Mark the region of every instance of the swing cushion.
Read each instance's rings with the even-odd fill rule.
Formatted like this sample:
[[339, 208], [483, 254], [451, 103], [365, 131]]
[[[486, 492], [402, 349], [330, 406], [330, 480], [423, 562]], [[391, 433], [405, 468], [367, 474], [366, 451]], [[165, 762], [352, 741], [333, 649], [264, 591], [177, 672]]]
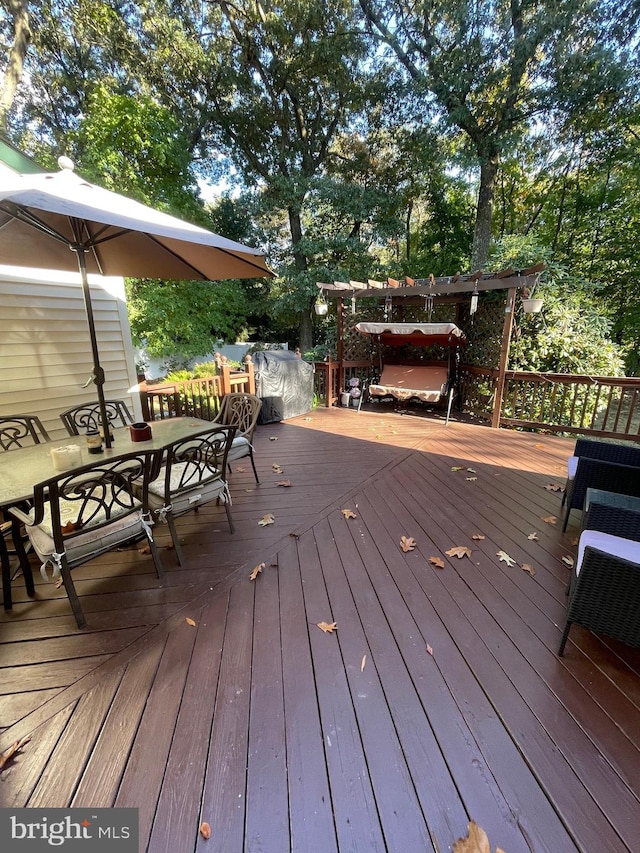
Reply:
[[381, 397], [390, 396], [402, 401], [413, 398], [432, 403], [440, 401], [446, 394], [448, 379], [448, 369], [447, 365], [429, 366], [385, 365], [382, 372], [379, 383], [370, 385], [368, 390], [371, 396]]

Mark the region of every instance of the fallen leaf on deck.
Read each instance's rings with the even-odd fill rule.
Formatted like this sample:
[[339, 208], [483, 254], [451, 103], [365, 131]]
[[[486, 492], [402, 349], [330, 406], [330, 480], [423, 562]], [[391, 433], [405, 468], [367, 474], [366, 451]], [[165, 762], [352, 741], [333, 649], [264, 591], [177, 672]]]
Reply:
[[272, 513], [268, 513], [263, 516], [263, 518], [257, 522], [259, 526], [265, 526], [275, 523], [275, 518]]
[[429, 563], [430, 563], [435, 566], [442, 569], [445, 567], [445, 564], [441, 557], [433, 556], [429, 558]]
[[451, 469], [452, 472], [455, 472], [459, 471], [464, 470], [464, 467], [462, 466], [452, 466]]
[[433, 651], [432, 647], [428, 644], [426, 646], [426, 651], [427, 651], [429, 655], [433, 656]]
[[560, 492], [564, 491], [564, 487], [560, 484], [556, 483], [551, 483], [544, 486], [544, 489], [549, 491], [556, 492]]
[[512, 558], [504, 551], [500, 550], [497, 554], [501, 562], [504, 562], [510, 567], [516, 564], [516, 561]]
[[312, 417], [309, 416], [304, 418], [305, 421], [309, 421], [312, 420]]
[[237, 472], [242, 473], [246, 472], [246, 467], [242, 466], [241, 467], [237, 467], [236, 470]]
[[474, 474], [477, 473], [476, 470], [470, 467], [466, 468], [467, 472]]
[[486, 536], [483, 534], [478, 533], [474, 533], [473, 535], [472, 533], [472, 539], [475, 540], [485, 540]]
[[357, 515], [350, 509], [342, 509], [341, 512], [345, 518], [346, 519], [357, 518]]
[[557, 517], [552, 515], [552, 516], [543, 517], [542, 520], [546, 523], [550, 524], [555, 525], [557, 521]]
[[58, 589], [62, 587], [64, 583], [64, 580], [61, 575], [56, 581], [55, 584], [55, 588]]
[[292, 485], [291, 481], [289, 480], [284, 480], [276, 483], [277, 486], [287, 487], [291, 487]]
[[361, 662], [361, 667], [360, 665], [361, 672], [364, 670], [366, 662], [366, 658], [367, 658], [366, 654], [364, 655], [363, 656]]
[[276, 473], [283, 473], [283, 469], [279, 464], [275, 463], [273, 464], [272, 465], [272, 470]]
[[576, 537], [572, 537], [571, 541], [571, 545], [576, 546], [579, 544], [579, 537], [575, 536]]
[[537, 532], [533, 532], [529, 534], [527, 538], [532, 541], [538, 541], [539, 538]]
[[337, 630], [337, 626], [336, 622], [330, 623], [324, 622], [317, 623], [317, 627], [319, 627], [323, 632], [327, 633], [331, 633], [335, 630]]
[[185, 621], [191, 626], [196, 626], [196, 622], [191, 618], [190, 617], [186, 617]]
[[400, 546], [404, 553], [409, 552], [415, 549], [417, 542], [411, 537], [407, 537], [403, 535], [400, 541]]
[[271, 441], [277, 441], [278, 439], [278, 437], [276, 436], [270, 436], [269, 439]]
[[1, 754], [0, 755], [0, 772], [4, 767], [23, 746], [30, 741], [31, 737], [27, 736], [16, 741]]
[[568, 566], [571, 568], [574, 566], [574, 558], [568, 555], [566, 555], [562, 557], [562, 561]]
[[250, 493], [256, 490], [254, 489], [246, 489], [244, 490], [246, 493]]
[[[491, 853], [490, 843], [486, 832], [472, 820], [468, 825], [468, 833], [466, 837], [457, 839], [454, 844], [452, 849], [453, 853]], [[495, 853], [502, 853], [498, 847]]]
[[477, 481], [478, 478], [476, 477], [465, 477], [466, 481]]
[[526, 564], [522, 564], [521, 568], [532, 576], [536, 575], [535, 574], [535, 570], [530, 564], [524, 563]]
[[206, 840], [210, 839], [211, 835], [211, 828], [209, 824], [204, 821], [200, 826], [199, 831], [202, 837]]
[[258, 574], [262, 572], [265, 566], [265, 562], [263, 562], [254, 567], [249, 576], [249, 580], [253, 581], [257, 578]]
[[460, 559], [465, 556], [470, 557], [472, 552], [468, 547], [464, 546], [455, 546], [445, 552], [449, 556], [454, 556]]
[[149, 555], [151, 552], [150, 546], [146, 545], [138, 549], [138, 553], [142, 555]]
[[535, 443], [535, 448], [540, 449], [544, 449], [544, 445], [540, 443], [536, 444]]

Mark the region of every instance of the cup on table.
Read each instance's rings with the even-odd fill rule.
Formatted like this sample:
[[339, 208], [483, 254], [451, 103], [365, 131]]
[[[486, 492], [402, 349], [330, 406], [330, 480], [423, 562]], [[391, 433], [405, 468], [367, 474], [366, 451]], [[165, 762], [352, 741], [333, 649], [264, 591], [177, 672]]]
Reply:
[[52, 460], [53, 466], [56, 471], [63, 471], [71, 468], [80, 466], [82, 463], [82, 454], [79, 445], [68, 445], [50, 449], [50, 455]]

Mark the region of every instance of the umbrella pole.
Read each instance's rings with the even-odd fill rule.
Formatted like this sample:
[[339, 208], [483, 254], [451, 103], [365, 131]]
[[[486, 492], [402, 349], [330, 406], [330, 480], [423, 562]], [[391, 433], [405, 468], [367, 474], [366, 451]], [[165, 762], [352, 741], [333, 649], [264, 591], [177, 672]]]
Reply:
[[93, 380], [96, 386], [101, 419], [106, 447], [110, 448], [112, 444], [111, 433], [107, 417], [104, 393], [104, 371], [100, 363], [92, 304], [88, 280], [85, 256], [85, 248], [80, 240], [73, 248], [77, 255], [82, 284], [82, 288], [89, 329], [93, 360]]

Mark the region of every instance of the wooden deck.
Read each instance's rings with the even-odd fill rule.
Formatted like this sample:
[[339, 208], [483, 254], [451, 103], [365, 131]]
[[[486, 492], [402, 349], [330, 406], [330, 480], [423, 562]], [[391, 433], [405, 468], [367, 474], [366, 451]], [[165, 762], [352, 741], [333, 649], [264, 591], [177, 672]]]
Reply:
[[[78, 632], [63, 592], [40, 582], [37, 600], [28, 600], [16, 579], [14, 611], [0, 616], [0, 751], [25, 735], [32, 739], [0, 775], [1, 806], [138, 806], [141, 851], [175, 853], [192, 851], [328, 853], [332, 851], [447, 851], [472, 818], [487, 831], [493, 850], [607, 853], [638, 850], [640, 777], [640, 652], [573, 627], [564, 659], [555, 655], [564, 619], [567, 570], [562, 557], [575, 554], [576, 512], [565, 535], [545, 518], [560, 515], [560, 494], [544, 487], [561, 482], [573, 441], [399, 414], [320, 409], [289, 422], [259, 427], [255, 447], [262, 484], [256, 488], [249, 463], [234, 470], [231, 480], [236, 534], [229, 534], [223, 509], [213, 505], [178, 521], [187, 563], [180, 569], [171, 550], [162, 551], [167, 577], [159, 584], [149, 556], [132, 549], [101, 558], [74, 573], [89, 625]], [[399, 548], [402, 535], [416, 539], [416, 549], [405, 553]], [[471, 549], [470, 557], [445, 554], [458, 545]], [[208, 842], [197, 832], [203, 820], [212, 826]], [[334, 633], [320, 631], [318, 622], [338, 623]], [[264, 571], [250, 582], [250, 569], [263, 561]], [[270, 511], [275, 524], [257, 524]], [[500, 561], [500, 550], [517, 562]], [[441, 557], [444, 569], [428, 561]]]

